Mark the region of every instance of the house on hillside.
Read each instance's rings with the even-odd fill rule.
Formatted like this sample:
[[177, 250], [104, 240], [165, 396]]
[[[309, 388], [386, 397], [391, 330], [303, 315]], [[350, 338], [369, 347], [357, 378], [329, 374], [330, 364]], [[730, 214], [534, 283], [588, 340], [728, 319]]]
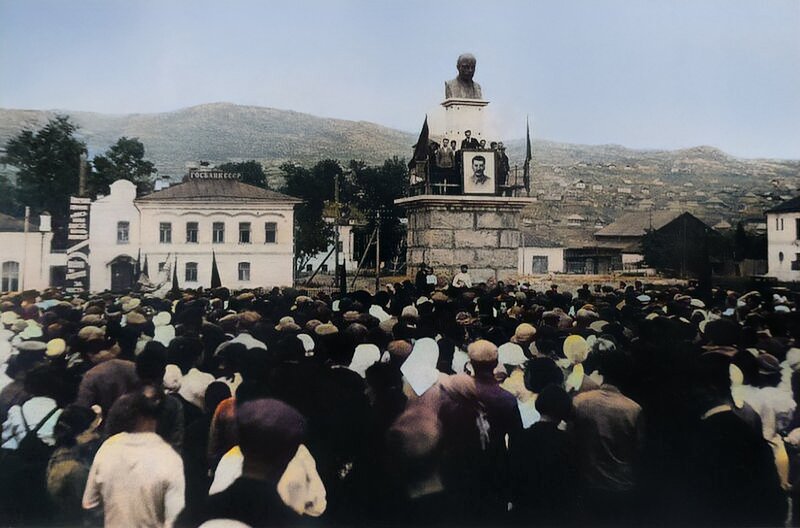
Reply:
[[766, 211], [767, 252], [768, 256], [768, 275], [784, 281], [800, 281], [800, 196], [780, 204]]
[[518, 272], [520, 276], [553, 273], [561, 273], [565, 271], [564, 266], [564, 248], [562, 243], [552, 239], [539, 236], [529, 233], [524, 233], [521, 238], [522, 244], [519, 249]]

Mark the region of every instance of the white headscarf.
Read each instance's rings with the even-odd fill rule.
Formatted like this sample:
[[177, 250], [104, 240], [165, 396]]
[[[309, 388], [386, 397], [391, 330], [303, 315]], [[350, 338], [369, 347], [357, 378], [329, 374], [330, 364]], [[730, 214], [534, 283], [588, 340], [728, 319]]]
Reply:
[[365, 377], [367, 369], [375, 363], [380, 361], [381, 357], [379, 348], [373, 344], [359, 344], [356, 348], [351, 362], [348, 368], [357, 373], [363, 378]]
[[438, 381], [439, 373], [436, 367], [439, 355], [439, 349], [437, 343], [431, 338], [423, 338], [416, 341], [411, 353], [401, 367], [401, 371], [406, 380], [417, 395], [420, 396]]

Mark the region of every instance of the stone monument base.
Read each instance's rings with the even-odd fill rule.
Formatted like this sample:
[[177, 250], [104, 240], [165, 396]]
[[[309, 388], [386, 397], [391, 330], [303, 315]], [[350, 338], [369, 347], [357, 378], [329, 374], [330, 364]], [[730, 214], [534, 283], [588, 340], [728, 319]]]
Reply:
[[520, 245], [520, 211], [535, 200], [528, 198], [491, 196], [443, 195], [421, 195], [395, 200], [395, 203], [406, 209], [408, 221], [407, 238], [407, 264], [410, 274], [415, 274], [423, 263], [433, 267], [437, 276], [451, 279], [462, 264], [468, 265], [474, 283], [485, 281], [490, 278], [505, 281], [518, 275], [518, 249]]

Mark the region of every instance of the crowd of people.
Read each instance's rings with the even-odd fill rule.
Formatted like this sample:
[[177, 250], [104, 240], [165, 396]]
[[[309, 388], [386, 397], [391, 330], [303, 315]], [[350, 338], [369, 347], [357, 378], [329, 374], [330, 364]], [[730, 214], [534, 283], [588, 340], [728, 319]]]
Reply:
[[800, 318], [791, 292], [713, 290], [703, 295], [692, 287], [627, 284], [585, 285], [572, 292], [496, 282], [472, 284], [396, 283], [374, 294], [362, 290], [335, 297], [288, 288], [234, 292], [225, 289], [173, 292], [164, 299], [145, 294], [68, 295], [61, 290], [31, 291], [0, 297], [0, 361], [4, 366], [0, 394], [2, 432], [0, 518], [3, 525], [212, 526], [559, 526], [779, 526], [800, 521], [795, 508], [800, 418], [796, 411], [800, 390]]
[[494, 141], [488, 142], [484, 139], [479, 140], [473, 137], [470, 130], [465, 130], [465, 137], [459, 145], [455, 140], [445, 138], [440, 142], [431, 139], [428, 148], [428, 166], [430, 181], [436, 190], [438, 184], [446, 184], [442, 186], [442, 193], [455, 193], [461, 182], [460, 178], [462, 158], [460, 154], [464, 150], [491, 152], [495, 154], [496, 163], [495, 170], [498, 186], [504, 187], [509, 184], [508, 177], [510, 170], [510, 162], [506, 152], [506, 148], [502, 142]]

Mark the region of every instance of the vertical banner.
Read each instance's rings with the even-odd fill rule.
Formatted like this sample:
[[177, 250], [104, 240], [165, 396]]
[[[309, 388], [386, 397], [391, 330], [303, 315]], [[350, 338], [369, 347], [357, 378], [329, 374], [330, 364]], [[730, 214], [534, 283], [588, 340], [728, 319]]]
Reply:
[[89, 290], [89, 215], [91, 198], [70, 197], [69, 211], [68, 238], [69, 244], [67, 252], [66, 292], [74, 294], [80, 294]]

